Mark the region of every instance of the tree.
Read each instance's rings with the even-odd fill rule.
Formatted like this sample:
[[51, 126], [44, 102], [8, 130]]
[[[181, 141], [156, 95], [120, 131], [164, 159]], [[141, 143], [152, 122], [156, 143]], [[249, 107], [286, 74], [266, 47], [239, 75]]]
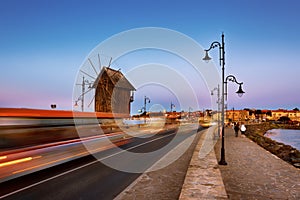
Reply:
[[297, 107], [292, 110], [296, 111], [299, 111], [299, 109]]
[[280, 121], [284, 123], [286, 123], [290, 121], [291, 121], [289, 117], [285, 116], [283, 116], [279, 118], [278, 121]]
[[267, 116], [272, 116], [272, 113], [269, 109], [266, 113]]
[[258, 110], [260, 109], [256, 110], [255, 109], [255, 113], [256, 119], [261, 119], [262, 117], [262, 110]]
[[255, 114], [259, 115], [262, 114], [262, 110], [259, 110], [259, 109], [255, 111]]
[[251, 115], [255, 114], [255, 111], [251, 109], [248, 110], [249, 112], [250, 117]]

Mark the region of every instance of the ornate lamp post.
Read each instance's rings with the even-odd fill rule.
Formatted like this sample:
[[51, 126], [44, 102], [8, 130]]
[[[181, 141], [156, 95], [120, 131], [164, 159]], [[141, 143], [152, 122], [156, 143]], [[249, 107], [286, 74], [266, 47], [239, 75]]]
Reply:
[[146, 107], [147, 102], [150, 103], [150, 98], [145, 96], [144, 99], [144, 110], [146, 113], [147, 108], [146, 110]]
[[[144, 121], [145, 124], [146, 122], [146, 117], [147, 111], [146, 107], [147, 103], [150, 103], [150, 98], [146, 96], [144, 96], [144, 107], [140, 108], [142, 109], [138, 111], [142, 113], [146, 113], [145, 114]], [[143, 111], [144, 109], [144, 112]]]
[[[227, 165], [227, 163], [225, 159], [225, 151], [224, 142], [225, 126], [224, 119], [225, 114], [224, 110], [225, 106], [224, 100], [225, 94], [225, 83], [227, 87], [227, 81], [231, 81], [231, 78], [226, 78], [226, 82], [225, 79], [225, 48], [224, 35], [222, 32], [222, 39], [221, 43], [217, 41], [216, 41], [211, 44], [209, 49], [205, 50], [205, 57], [202, 59], [207, 62], [212, 59], [209, 57], [208, 52], [212, 49], [219, 47], [220, 67], [221, 65], [222, 71], [222, 86], [221, 105], [221, 113], [222, 133], [221, 135], [222, 139], [221, 154], [221, 158], [219, 162], [219, 165]], [[241, 83], [238, 91], [239, 96], [243, 94], [244, 92], [241, 87], [242, 83]], [[227, 96], [227, 91], [226, 94]]]

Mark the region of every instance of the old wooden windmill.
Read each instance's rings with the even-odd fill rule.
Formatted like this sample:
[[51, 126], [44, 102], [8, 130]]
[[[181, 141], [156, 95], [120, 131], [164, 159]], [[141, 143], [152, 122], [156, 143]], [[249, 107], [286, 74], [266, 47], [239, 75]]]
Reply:
[[133, 100], [133, 92], [136, 89], [132, 85], [119, 70], [115, 70], [108, 67], [103, 67], [93, 86], [95, 89], [95, 112], [106, 112], [121, 113], [130, 114], [130, 105]]
[[[83, 76], [83, 82], [79, 84], [82, 88], [81, 93], [78, 98], [76, 102], [81, 101], [82, 105], [82, 112], [84, 109], [84, 103], [85, 95], [89, 95], [90, 92], [94, 90], [94, 93], [92, 99], [88, 105], [89, 106], [94, 102], [94, 111], [97, 112], [120, 113], [125, 114], [130, 114], [130, 106], [133, 101], [133, 96], [135, 89], [134, 87], [126, 78], [121, 72], [120, 69], [116, 70], [111, 68], [111, 58], [108, 65], [109, 66], [101, 66], [100, 55], [98, 54], [99, 69], [100, 73], [94, 66], [93, 62], [89, 57], [87, 64], [90, 66], [80, 70], [81, 75]], [[85, 85], [88, 85], [88, 88], [85, 92]], [[89, 80], [85, 79], [84, 78], [85, 77], [89, 78]]]

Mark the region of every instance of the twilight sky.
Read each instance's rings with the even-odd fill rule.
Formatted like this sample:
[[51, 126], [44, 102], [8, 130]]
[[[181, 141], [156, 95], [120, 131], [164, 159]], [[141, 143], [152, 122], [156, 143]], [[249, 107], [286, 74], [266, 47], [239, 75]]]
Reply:
[[[220, 41], [222, 32], [225, 34], [226, 52], [226, 75], [234, 74], [238, 80], [244, 82], [244, 89], [246, 93], [241, 99], [235, 95], [236, 85], [229, 83], [228, 109], [233, 107], [237, 109], [248, 108], [261, 108], [272, 109], [283, 108], [292, 109], [300, 106], [300, 78], [300, 56], [300, 30], [299, 15], [300, 2], [296, 0], [268, 0], [188, 1], [177, 0], [149, 1], [136, 0], [122, 1], [94, 1], [62, 0], [58, 1], [36, 0], [0, 0], [0, 65], [1, 69], [0, 78], [0, 107], [50, 108], [49, 104], [56, 103], [59, 109], [71, 109], [74, 102], [72, 98], [73, 88], [80, 67], [88, 55], [98, 44], [116, 34], [130, 29], [148, 27], [160, 27], [175, 30], [191, 38], [204, 48], [208, 48], [213, 41]], [[169, 99], [159, 99], [147, 85], [136, 92], [136, 97], [133, 106], [134, 112], [142, 106], [144, 95], [152, 95], [150, 105], [161, 104], [168, 110], [170, 102], [178, 103], [172, 92], [165, 90], [170, 94]], [[169, 57], [164, 53], [138, 52], [134, 55], [129, 55], [125, 61], [120, 58], [119, 63], [128, 63], [129, 58], [141, 60], [130, 62], [142, 64], [143, 58], [155, 63], [162, 56]], [[207, 108], [211, 105], [209, 91], [214, 88], [205, 88], [204, 80], [199, 80], [199, 84], [194, 82], [197, 91], [201, 90], [197, 96], [199, 100], [199, 109]], [[219, 71], [217, 50], [212, 50], [211, 55]], [[183, 106], [176, 106], [176, 110], [188, 108]], [[163, 88], [158, 89], [156, 84], [156, 91], [163, 91]], [[204, 56], [199, 52], [199, 60]], [[149, 54], [153, 59], [144, 56]], [[126, 67], [122, 66], [122, 70], [126, 71]]]

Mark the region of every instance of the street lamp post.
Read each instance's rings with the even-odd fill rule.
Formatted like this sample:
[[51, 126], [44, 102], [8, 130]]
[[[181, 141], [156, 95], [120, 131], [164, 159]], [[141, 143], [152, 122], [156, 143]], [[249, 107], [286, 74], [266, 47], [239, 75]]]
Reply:
[[[84, 109], [84, 95], [89, 92], [92, 88], [92, 86], [93, 82], [89, 82], [89, 80], [86, 80], [84, 76], [83, 75], [83, 79], [81, 84], [77, 84], [75, 85], [79, 85], [83, 88], [80, 89], [82, 89], [82, 93], [81, 94], [75, 102], [74, 107], [77, 107], [78, 105], [78, 101], [81, 101], [81, 110], [83, 113]], [[85, 91], [85, 86], [88, 85], [88, 89], [89, 90]]]
[[147, 109], [146, 108], [147, 102], [150, 103], [150, 98], [146, 96], [144, 96], [144, 107], [141, 109], [144, 109], [145, 116], [144, 119], [144, 123], [146, 123], [146, 119]]
[[145, 96], [144, 99], [144, 110], [145, 114], [147, 109], [146, 108], [147, 101], [149, 104], [150, 102], [150, 98]]
[[191, 112], [193, 110], [192, 107], [189, 107], [188, 119], [189, 118], [190, 120]]
[[174, 111], [173, 110], [174, 107], [175, 109], [175, 103], [174, 105], [171, 101], [170, 108], [170, 112]]
[[233, 106], [232, 111], [233, 111], [232, 114], [232, 121], [234, 124], [234, 119], [235, 111]]
[[[225, 159], [225, 149], [224, 144], [225, 124], [225, 114], [224, 109], [225, 105], [224, 101], [225, 93], [225, 83], [227, 87], [227, 81], [225, 81], [225, 48], [224, 35], [222, 32], [222, 39], [221, 43], [217, 41], [216, 41], [212, 43], [211, 44], [209, 49], [205, 50], [205, 57], [202, 59], [207, 62], [212, 59], [209, 57], [208, 52], [212, 49], [219, 47], [219, 55], [220, 65], [222, 69], [222, 86], [221, 105], [221, 118], [222, 130], [221, 135], [222, 139], [221, 150], [221, 158], [219, 162], [219, 165], [227, 165], [227, 163]], [[241, 87], [242, 82], [238, 91], [241, 95], [244, 93], [241, 88]], [[228, 81], [231, 81], [230, 77], [229, 79], [228, 77]], [[227, 91], [226, 94], [227, 96]]]

